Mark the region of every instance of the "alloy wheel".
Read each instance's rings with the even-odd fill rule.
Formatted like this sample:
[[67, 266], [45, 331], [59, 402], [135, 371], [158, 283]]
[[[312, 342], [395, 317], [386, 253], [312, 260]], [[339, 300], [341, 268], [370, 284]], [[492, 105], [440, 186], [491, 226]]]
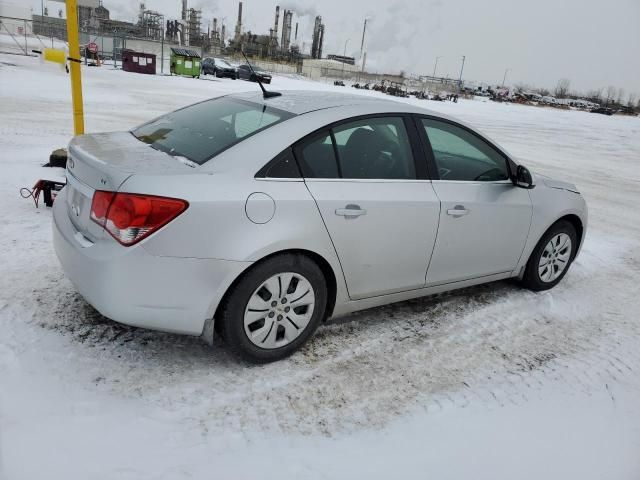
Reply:
[[261, 348], [268, 349], [280, 348], [292, 342], [303, 332], [313, 316], [315, 301], [315, 292], [310, 282], [300, 274], [292, 272], [286, 272], [274, 275], [262, 283], [251, 296], [245, 309], [244, 320], [244, 329], [249, 340], [255, 345]]
[[572, 251], [572, 245], [571, 238], [565, 233], [559, 233], [552, 238], [545, 247], [540, 257], [538, 268], [538, 273], [540, 278], [543, 282], [548, 283], [555, 281], [564, 271], [567, 267], [569, 263]]

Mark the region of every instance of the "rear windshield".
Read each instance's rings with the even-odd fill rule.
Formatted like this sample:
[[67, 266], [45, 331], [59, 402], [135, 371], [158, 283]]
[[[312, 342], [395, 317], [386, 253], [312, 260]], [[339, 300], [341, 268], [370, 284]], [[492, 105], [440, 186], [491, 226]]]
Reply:
[[133, 130], [132, 134], [141, 141], [146, 143], [154, 148], [175, 156], [183, 157], [200, 166], [224, 150], [260, 131], [294, 116], [294, 114], [264, 105], [237, 99], [223, 97], [206, 101], [181, 109], [158, 118]]

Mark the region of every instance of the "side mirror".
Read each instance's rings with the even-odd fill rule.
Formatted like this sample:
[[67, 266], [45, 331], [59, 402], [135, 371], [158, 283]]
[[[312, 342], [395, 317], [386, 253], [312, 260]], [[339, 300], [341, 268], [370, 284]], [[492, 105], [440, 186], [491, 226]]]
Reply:
[[516, 174], [515, 185], [522, 188], [531, 189], [535, 187], [532, 176], [529, 170], [525, 167], [521, 165], [517, 165]]

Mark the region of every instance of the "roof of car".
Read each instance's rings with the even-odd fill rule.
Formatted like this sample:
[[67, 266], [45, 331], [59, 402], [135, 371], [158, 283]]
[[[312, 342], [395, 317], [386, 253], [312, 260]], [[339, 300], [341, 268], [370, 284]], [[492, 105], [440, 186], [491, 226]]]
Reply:
[[324, 109], [360, 105], [372, 106], [379, 105], [385, 112], [391, 106], [397, 106], [400, 112], [428, 111], [427, 110], [402, 102], [380, 98], [376, 96], [322, 91], [293, 90], [289, 91], [282, 91], [280, 96], [264, 100], [260, 90], [253, 92], [248, 92], [230, 95], [231, 97], [267, 105], [299, 115], [313, 111]]

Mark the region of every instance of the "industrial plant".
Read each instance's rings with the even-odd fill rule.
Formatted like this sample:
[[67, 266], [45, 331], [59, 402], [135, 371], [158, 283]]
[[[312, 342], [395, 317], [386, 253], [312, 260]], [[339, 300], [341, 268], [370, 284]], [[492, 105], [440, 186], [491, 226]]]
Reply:
[[[199, 47], [203, 54], [212, 54], [233, 55], [241, 52], [254, 57], [292, 62], [299, 61], [306, 58], [319, 59], [323, 58], [323, 49], [325, 26], [320, 15], [315, 17], [311, 39], [303, 39], [299, 33], [299, 19], [294, 11], [290, 9], [275, 7], [274, 22], [268, 33], [255, 33], [250, 30], [245, 30], [243, 23], [243, 2], [239, 1], [237, 19], [232, 36], [228, 35], [227, 26], [217, 18], [207, 19], [203, 18], [201, 9], [189, 7], [188, 0], [181, 0], [181, 18], [177, 19], [166, 18], [159, 12], [148, 9], [144, 3], [140, 3], [137, 22], [129, 22], [111, 19], [109, 10], [101, 0], [78, 0], [78, 16], [81, 32], [91, 35], [132, 38], [138, 40], [158, 41], [186, 47]], [[65, 21], [60, 10], [57, 15], [51, 15], [44, 9], [41, 15], [33, 15], [33, 33], [57, 37], [66, 39]]]

